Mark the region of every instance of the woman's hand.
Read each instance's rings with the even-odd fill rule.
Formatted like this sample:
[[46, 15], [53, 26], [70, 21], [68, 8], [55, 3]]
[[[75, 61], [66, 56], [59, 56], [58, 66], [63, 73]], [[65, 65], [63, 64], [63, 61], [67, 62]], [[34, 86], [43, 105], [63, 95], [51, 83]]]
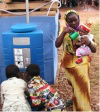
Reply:
[[84, 45], [84, 44], [88, 46], [90, 44], [90, 40], [89, 40], [88, 36], [83, 36], [81, 39], [81, 44]]
[[96, 52], [96, 48], [94, 44], [92, 44], [88, 37], [89, 36], [84, 36], [81, 38], [81, 42], [83, 46], [84, 44], [90, 48], [91, 50], [91, 52], [95, 53]]
[[63, 31], [65, 34], [68, 33], [75, 32], [75, 30], [73, 28], [69, 27], [64, 27]]
[[75, 31], [73, 28], [69, 27], [65, 27], [64, 26], [63, 31], [56, 40], [55, 45], [57, 48], [60, 47], [63, 42], [64, 37], [66, 33], [70, 33]]

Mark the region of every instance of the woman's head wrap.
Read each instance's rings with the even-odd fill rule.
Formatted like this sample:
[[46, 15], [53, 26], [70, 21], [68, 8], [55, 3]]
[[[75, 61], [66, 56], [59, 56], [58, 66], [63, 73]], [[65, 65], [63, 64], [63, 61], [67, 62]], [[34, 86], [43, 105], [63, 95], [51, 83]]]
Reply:
[[67, 10], [69, 11], [65, 12], [64, 18], [66, 23], [67, 23], [66, 18], [66, 16], [70, 13], [75, 13], [76, 15], [80, 15], [74, 10]]
[[[71, 13], [75, 13], [78, 17], [79, 16], [78, 12], [74, 10], [67, 10], [69, 11], [65, 12], [64, 19], [67, 26], [69, 26], [66, 20], [67, 15]], [[79, 25], [76, 29], [77, 31], [79, 29]], [[79, 20], [80, 22], [80, 19]]]

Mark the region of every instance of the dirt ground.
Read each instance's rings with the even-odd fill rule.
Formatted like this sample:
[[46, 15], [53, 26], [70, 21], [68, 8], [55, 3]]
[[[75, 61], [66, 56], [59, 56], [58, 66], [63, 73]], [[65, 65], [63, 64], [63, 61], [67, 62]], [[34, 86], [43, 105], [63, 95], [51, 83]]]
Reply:
[[[91, 91], [91, 106], [93, 111], [100, 111], [99, 108], [100, 104], [99, 106], [99, 42], [98, 44], [99, 38], [99, 10], [98, 8], [88, 7], [88, 9], [86, 8], [80, 7], [76, 7], [78, 8], [73, 8], [78, 12], [80, 16], [81, 22], [83, 22], [87, 19], [89, 19], [93, 21], [93, 24], [96, 24], [96, 27], [95, 25], [93, 29], [94, 33], [95, 37], [96, 35], [97, 48], [97, 52], [94, 54], [92, 54], [92, 58], [91, 67], [90, 75]], [[60, 67], [59, 72], [57, 75], [56, 84], [54, 86], [55, 89], [60, 93], [62, 98], [65, 100], [71, 99], [72, 97], [72, 89], [69, 85], [67, 81], [67, 79], [64, 73], [62, 67], [61, 69]], [[63, 17], [64, 17], [64, 12], [65, 12], [69, 9], [67, 8], [62, 8], [60, 9], [61, 17], [60, 21], [60, 25], [62, 28], [65, 24]], [[58, 59], [59, 63], [60, 63], [62, 52], [62, 47], [61, 47], [59, 48], [58, 49], [58, 56], [59, 54]], [[72, 111], [72, 106], [71, 106], [67, 108], [68, 111]], [[94, 29], [95, 28], [97, 29]]]

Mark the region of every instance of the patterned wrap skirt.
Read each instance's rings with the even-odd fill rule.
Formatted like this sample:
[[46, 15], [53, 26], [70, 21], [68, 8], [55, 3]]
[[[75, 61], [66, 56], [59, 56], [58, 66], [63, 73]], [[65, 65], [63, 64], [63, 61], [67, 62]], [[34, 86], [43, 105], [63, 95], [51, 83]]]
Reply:
[[71, 84], [73, 88], [73, 111], [91, 111], [90, 100], [90, 87], [89, 72], [90, 65], [91, 64], [88, 63], [84, 64], [80, 66], [79, 65], [71, 68], [64, 68], [64, 70], [66, 74], [68, 80]]

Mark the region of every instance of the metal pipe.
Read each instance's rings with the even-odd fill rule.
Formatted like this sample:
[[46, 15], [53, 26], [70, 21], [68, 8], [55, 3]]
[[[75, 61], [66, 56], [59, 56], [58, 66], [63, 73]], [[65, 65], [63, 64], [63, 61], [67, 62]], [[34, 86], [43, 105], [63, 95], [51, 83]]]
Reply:
[[29, 23], [29, 0], [26, 0], [26, 22]]

